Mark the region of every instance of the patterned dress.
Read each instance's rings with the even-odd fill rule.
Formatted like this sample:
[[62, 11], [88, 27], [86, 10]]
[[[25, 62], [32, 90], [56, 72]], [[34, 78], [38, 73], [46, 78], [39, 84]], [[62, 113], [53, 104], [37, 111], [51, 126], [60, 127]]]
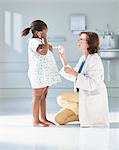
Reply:
[[42, 55], [37, 52], [36, 51], [37, 47], [38, 49], [39, 44], [41, 44], [41, 40], [38, 38], [31, 38], [30, 40], [29, 38], [28, 51], [29, 65], [28, 74], [32, 88], [41, 88], [45, 87], [50, 86], [59, 82], [61, 82], [61, 80], [57, 66], [52, 52], [49, 49], [46, 55]]

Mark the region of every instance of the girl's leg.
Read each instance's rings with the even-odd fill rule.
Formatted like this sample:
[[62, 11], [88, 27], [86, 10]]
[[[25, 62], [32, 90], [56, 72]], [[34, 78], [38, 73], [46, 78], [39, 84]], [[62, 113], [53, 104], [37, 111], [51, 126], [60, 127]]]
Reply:
[[48, 87], [47, 86], [44, 90], [41, 103], [41, 118], [42, 122], [43, 122], [48, 125], [56, 125], [54, 123], [48, 120], [47, 121], [46, 114], [46, 99], [48, 91]]
[[40, 89], [33, 89], [32, 92], [32, 106], [33, 120], [33, 124], [34, 126], [38, 126], [41, 127], [39, 126], [44, 127], [46, 126], [43, 122], [39, 120], [39, 111], [41, 103], [41, 100], [43, 88], [38, 88]]

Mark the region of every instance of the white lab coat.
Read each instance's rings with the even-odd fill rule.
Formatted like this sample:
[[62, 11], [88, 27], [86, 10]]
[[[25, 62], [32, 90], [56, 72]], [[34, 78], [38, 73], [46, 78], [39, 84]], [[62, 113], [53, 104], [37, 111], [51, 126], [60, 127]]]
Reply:
[[[100, 57], [96, 52], [95, 54], [89, 55], [88, 56], [81, 72], [78, 76], [77, 78], [68, 74], [64, 72], [64, 68], [63, 67], [60, 71], [60, 74], [65, 78], [71, 81], [74, 81], [74, 90], [77, 88], [79, 88], [79, 110], [80, 126], [83, 127], [93, 127], [97, 126], [104, 127], [108, 127], [109, 125], [109, 118], [108, 99], [107, 90], [104, 81], [104, 71], [102, 62]], [[85, 58], [84, 54], [80, 59], [78, 63], [73, 70], [78, 71], [82, 61], [82, 60], [86, 59]]]

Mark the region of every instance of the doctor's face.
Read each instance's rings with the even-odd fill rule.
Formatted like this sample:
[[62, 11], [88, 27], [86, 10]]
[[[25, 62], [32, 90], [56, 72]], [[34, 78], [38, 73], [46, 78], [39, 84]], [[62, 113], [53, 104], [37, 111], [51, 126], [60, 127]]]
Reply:
[[82, 34], [79, 36], [78, 43], [79, 48], [85, 51], [86, 51], [89, 46], [88, 45], [87, 38], [88, 38], [86, 34]]

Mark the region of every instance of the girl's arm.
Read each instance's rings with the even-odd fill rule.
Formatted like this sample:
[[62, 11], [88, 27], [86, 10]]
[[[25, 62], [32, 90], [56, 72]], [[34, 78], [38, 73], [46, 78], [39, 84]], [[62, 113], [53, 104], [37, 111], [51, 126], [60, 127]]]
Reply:
[[48, 48], [52, 53], [53, 49], [52, 45], [48, 44], [47, 39], [45, 36], [43, 39], [44, 44], [48, 45]]
[[40, 41], [41, 39], [41, 45], [40, 43], [36, 51], [40, 54], [42, 55], [46, 55], [48, 51], [49, 48], [48, 45], [46, 37], [46, 34], [42, 33], [42, 31], [37, 31], [37, 35], [39, 38]]
[[37, 52], [42, 55], [46, 55], [49, 48], [49, 45], [48, 45], [46, 37], [45, 36], [41, 38], [41, 40], [42, 44], [39, 45], [37, 49]]

